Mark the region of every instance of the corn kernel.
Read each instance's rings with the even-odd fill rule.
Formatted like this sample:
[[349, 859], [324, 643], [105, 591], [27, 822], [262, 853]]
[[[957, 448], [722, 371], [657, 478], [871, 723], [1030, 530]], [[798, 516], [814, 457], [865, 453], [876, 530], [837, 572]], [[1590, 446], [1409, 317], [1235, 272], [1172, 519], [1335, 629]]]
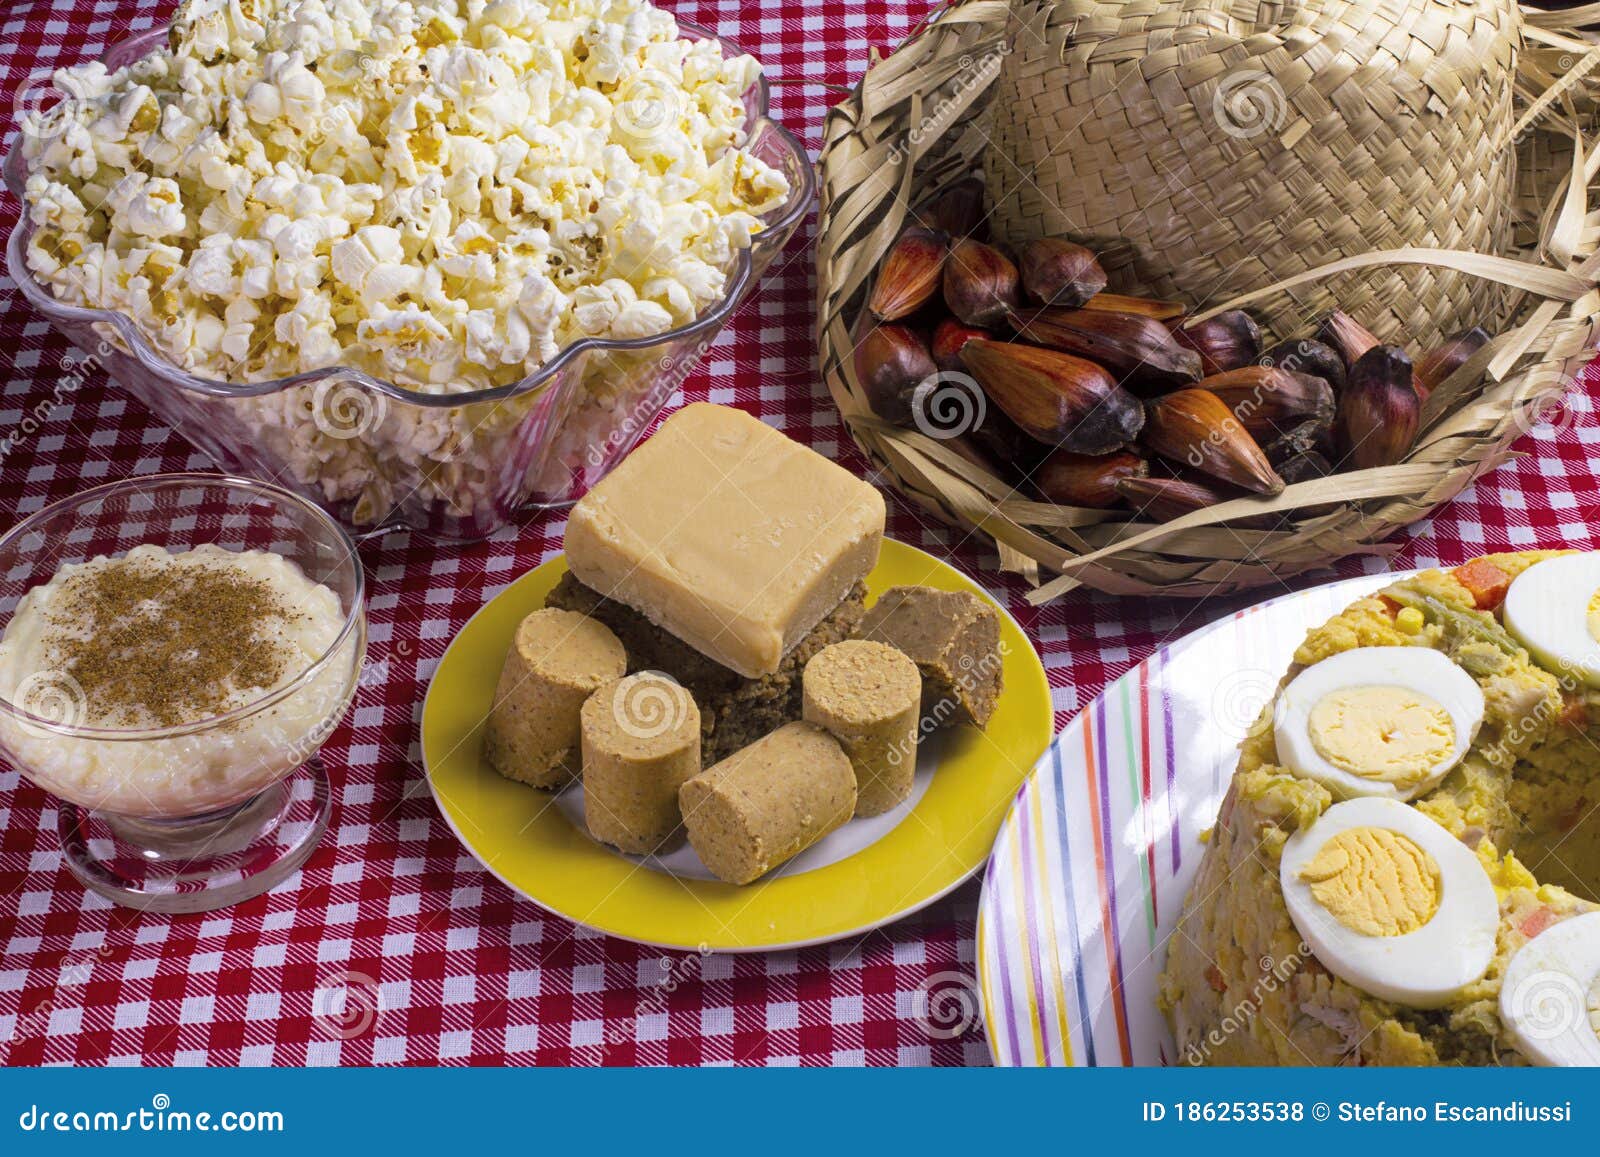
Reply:
[[147, 133], [153, 130], [159, 125], [160, 119], [159, 106], [148, 100], [140, 107], [131, 120], [129, 126], [129, 131], [135, 133]]
[[1424, 624], [1424, 617], [1420, 610], [1414, 607], [1405, 607], [1398, 612], [1396, 618], [1396, 627], [1405, 634], [1415, 634], [1421, 630]]

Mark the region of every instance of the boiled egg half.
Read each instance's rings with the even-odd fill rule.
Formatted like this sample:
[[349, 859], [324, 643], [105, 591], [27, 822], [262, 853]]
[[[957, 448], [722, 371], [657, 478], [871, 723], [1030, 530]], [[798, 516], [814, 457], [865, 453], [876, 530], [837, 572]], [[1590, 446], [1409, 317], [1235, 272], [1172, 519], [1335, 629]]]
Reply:
[[1505, 596], [1502, 614], [1505, 627], [1528, 652], [1547, 669], [1559, 675], [1571, 673], [1590, 686], [1600, 687], [1600, 553], [1589, 552], [1549, 558], [1530, 567], [1513, 580]]
[[1286, 840], [1280, 861], [1280, 881], [1290, 917], [1302, 938], [1325, 968], [1341, 979], [1380, 998], [1419, 1008], [1438, 1008], [1485, 973], [1495, 953], [1500, 906], [1493, 886], [1477, 857], [1436, 822], [1397, 800], [1362, 798], [1333, 805], [1312, 825]]
[[1467, 752], [1484, 716], [1485, 698], [1477, 682], [1443, 654], [1425, 646], [1361, 647], [1333, 655], [1303, 670], [1280, 694], [1275, 705], [1274, 724], [1279, 763], [1327, 787], [1337, 799], [1371, 796], [1396, 800], [1410, 800], [1434, 788]]
[[1504, 975], [1500, 997], [1500, 1014], [1521, 1052], [1537, 1065], [1569, 1067], [1600, 1067], [1600, 911], [1557, 922], [1524, 945], [1512, 958]]

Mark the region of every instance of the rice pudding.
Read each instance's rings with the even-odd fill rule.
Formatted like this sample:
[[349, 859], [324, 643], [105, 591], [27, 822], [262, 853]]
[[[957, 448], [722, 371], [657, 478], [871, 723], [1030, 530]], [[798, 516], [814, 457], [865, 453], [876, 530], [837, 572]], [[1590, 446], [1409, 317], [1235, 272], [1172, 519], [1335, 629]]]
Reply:
[[30, 779], [75, 804], [119, 815], [176, 818], [196, 815], [243, 801], [308, 759], [349, 704], [361, 655], [360, 632], [351, 632], [315, 676], [281, 695], [336, 645], [347, 616], [335, 591], [309, 578], [296, 564], [267, 550], [231, 551], [210, 544], [175, 553], [148, 543], [119, 556], [64, 565], [44, 584], [23, 595], [0, 641], [0, 698], [30, 715], [68, 729], [106, 729], [105, 737], [70, 733], [0, 712], [0, 742]]

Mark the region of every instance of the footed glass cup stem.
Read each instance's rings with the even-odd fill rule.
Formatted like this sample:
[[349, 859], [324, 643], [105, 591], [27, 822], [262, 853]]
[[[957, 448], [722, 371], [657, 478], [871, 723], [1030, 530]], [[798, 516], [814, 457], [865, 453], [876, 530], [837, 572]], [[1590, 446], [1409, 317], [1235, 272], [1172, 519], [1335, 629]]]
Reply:
[[320, 757], [314, 757], [252, 798], [232, 807], [182, 819], [146, 819], [97, 813], [63, 802], [58, 810], [58, 828], [65, 859], [71, 871], [85, 886], [117, 904], [164, 913], [189, 913], [221, 909], [266, 892], [298, 869], [311, 854], [326, 829], [331, 808], [329, 781]]

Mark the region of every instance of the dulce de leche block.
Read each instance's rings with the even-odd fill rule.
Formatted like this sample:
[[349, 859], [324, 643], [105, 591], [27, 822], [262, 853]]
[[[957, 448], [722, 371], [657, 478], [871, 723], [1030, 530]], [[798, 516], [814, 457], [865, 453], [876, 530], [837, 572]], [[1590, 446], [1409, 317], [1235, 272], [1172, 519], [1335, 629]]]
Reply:
[[716, 662], [750, 679], [776, 672], [785, 653], [829, 614], [876, 563], [885, 520], [885, 501], [876, 490], [847, 471], [739, 410], [697, 403], [678, 412], [572, 508], [564, 542], [569, 568], [583, 584], [633, 609]]

